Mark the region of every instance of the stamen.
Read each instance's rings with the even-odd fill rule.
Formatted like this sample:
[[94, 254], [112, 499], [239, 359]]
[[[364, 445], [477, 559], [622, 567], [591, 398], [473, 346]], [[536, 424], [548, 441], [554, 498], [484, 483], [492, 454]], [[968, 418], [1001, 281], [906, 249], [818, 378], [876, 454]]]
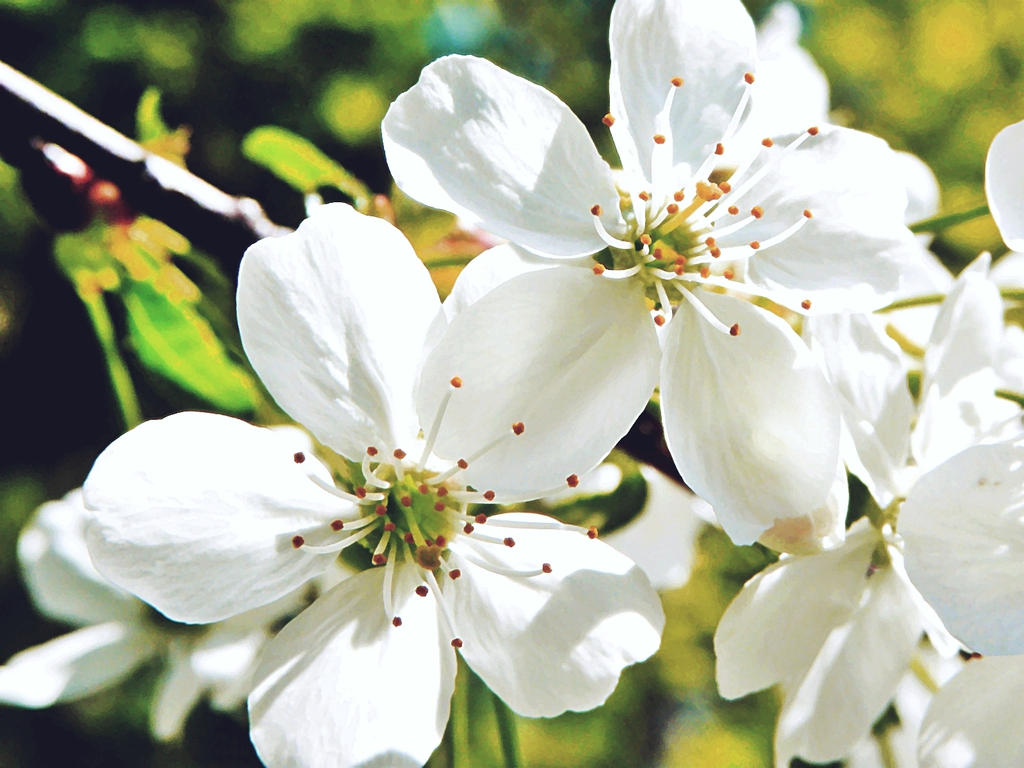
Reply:
[[[809, 220], [807, 217], [801, 216], [797, 221], [786, 229], [770, 238], [760, 242], [759, 247], [762, 250], [772, 247], [786, 240], [805, 226]], [[750, 247], [754, 247], [753, 242]]]
[[661, 280], [657, 280], [655, 284], [656, 291], [661, 305], [661, 310], [662, 314], [658, 316], [663, 318], [659, 325], [663, 324], [668, 320], [672, 320], [672, 308], [666, 291]]
[[733, 335], [731, 328], [727, 326], [714, 315], [709, 308], [698, 299], [687, 289], [683, 285], [675, 284], [677, 289], [683, 297], [697, 312], [700, 316], [704, 319], [715, 329], [724, 334]]
[[385, 495], [380, 493], [365, 493], [363, 497], [348, 493], [336, 487], [334, 484], [327, 481], [314, 474], [311, 473], [307, 475], [312, 482], [320, 488], [334, 496], [358, 505], [371, 503], [385, 499]]
[[314, 545], [306, 544], [302, 547], [303, 551], [310, 552], [316, 554], [324, 554], [338, 552], [366, 537], [375, 530], [375, 526], [368, 526], [356, 534], [327, 545]]
[[293, 454], [293, 459], [296, 464], [300, 464], [305, 461], [305, 457], [304, 453], [300, 451]]
[[450, 384], [451, 388], [447, 390], [439, 406], [432, 424], [419, 461], [417, 465], [417, 471], [422, 472], [436, 442], [442, 422], [444, 416], [451, 399], [454, 390], [462, 386], [462, 380], [457, 376], [450, 379]]
[[[462, 558], [483, 569], [502, 576], [514, 578], [531, 578], [542, 574], [542, 573], [551, 573], [550, 564], [544, 564], [540, 568], [528, 570], [519, 570], [509, 568], [463, 553]], [[544, 566], [548, 566], [546, 571]]]
[[611, 127], [615, 122], [615, 118], [609, 113], [602, 118], [602, 123], [607, 127]]
[[434, 595], [449, 634], [453, 637], [452, 646], [456, 648], [461, 648], [463, 643], [457, 636], [454, 626], [454, 622], [446, 604], [443, 599], [442, 593], [432, 571], [424, 570], [423, 574], [426, 581]]
[[633, 249], [633, 244], [614, 237], [605, 227], [601, 217], [602, 210], [600, 205], [594, 205], [591, 210], [595, 230], [598, 235], [605, 243], [611, 247], [621, 249]]
[[740, 335], [740, 327], [738, 323], [734, 323], [729, 329], [730, 335], [734, 337]]
[[812, 303], [810, 299], [806, 299], [801, 302], [801, 307], [805, 310], [810, 310]]
[[[631, 267], [617, 270], [603, 269], [599, 274], [603, 277], [616, 280], [630, 277], [638, 273], [642, 267], [642, 263], [637, 263]], [[627, 246], [632, 249], [632, 244]]]
[[[398, 617], [394, 617], [393, 598], [393, 580], [397, 550], [397, 545], [392, 545], [393, 552], [389, 553], [391, 556], [387, 557], [383, 580], [383, 599], [386, 616], [393, 617], [393, 622]], [[393, 626], [400, 626], [402, 620], [398, 619], [398, 623]]]
[[386, 550], [391, 537], [391, 533], [386, 526], [380, 540], [374, 550], [372, 557], [372, 561], [374, 565], [381, 565], [389, 561], [384, 551]]
[[[366, 484], [377, 488], [384, 489], [390, 488], [391, 483], [378, 477], [370, 467], [371, 454], [368, 451], [362, 458], [361, 468]], [[378, 463], [378, 468], [381, 466]]]
[[512, 426], [512, 430], [515, 435], [521, 435], [525, 430], [525, 426], [523, 422], [519, 421], [520, 422], [515, 422]]
[[305, 543], [304, 537], [300, 535], [295, 535], [292, 539], [292, 543], [293, 547], [297, 549], [303, 546]]

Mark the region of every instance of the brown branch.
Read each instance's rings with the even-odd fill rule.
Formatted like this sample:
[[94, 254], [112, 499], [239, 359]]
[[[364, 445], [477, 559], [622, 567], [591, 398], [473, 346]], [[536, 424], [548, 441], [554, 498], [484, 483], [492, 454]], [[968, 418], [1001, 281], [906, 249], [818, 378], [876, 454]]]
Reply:
[[[232, 196], [170, 161], [151, 152], [13, 68], [0, 61], [0, 156], [23, 172], [23, 178], [41, 170], [40, 148], [45, 142], [56, 144], [80, 158], [100, 177], [116, 184], [126, 202], [138, 211], [165, 222], [224, 265], [236, 266], [246, 248], [260, 238], [289, 231], [268, 219], [259, 203], [250, 198]], [[618, 448], [683, 483], [666, 448], [659, 419], [646, 410], [619, 444]]]

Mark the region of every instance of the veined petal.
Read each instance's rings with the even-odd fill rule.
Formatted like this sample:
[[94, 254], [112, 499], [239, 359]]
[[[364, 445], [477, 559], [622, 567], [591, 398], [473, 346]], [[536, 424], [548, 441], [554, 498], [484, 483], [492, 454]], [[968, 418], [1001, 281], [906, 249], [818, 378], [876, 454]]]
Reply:
[[607, 227], [617, 230], [618, 197], [611, 174], [582, 123], [559, 99], [542, 87], [507, 72], [485, 60], [469, 56], [446, 56], [425, 67], [417, 84], [394, 101], [382, 124], [384, 149], [397, 185], [407, 194], [425, 204], [478, 218], [482, 228], [535, 252], [560, 257], [587, 255], [606, 247], [596, 233], [590, 210], [596, 203], [602, 206]]
[[1024, 121], [1010, 125], [1000, 131], [993, 140], [986, 159], [985, 186], [989, 207], [1007, 247], [1015, 251], [1024, 251], [1024, 182]]
[[159, 652], [160, 646], [152, 635], [138, 630], [123, 622], [112, 621], [83, 628], [18, 653], [0, 667], [0, 703], [32, 708], [44, 708], [59, 702], [72, 701], [116, 684], [146, 659]]
[[833, 533], [836, 521], [823, 512], [836, 476], [840, 437], [840, 410], [833, 391], [804, 342], [780, 318], [734, 297], [701, 292], [699, 300], [728, 327], [737, 322], [740, 333], [734, 337], [712, 326], [688, 303], [681, 304], [666, 339], [661, 374], [662, 413], [667, 443], [677, 466], [690, 487], [711, 504], [722, 526], [736, 544], [749, 544], [777, 524], [785, 524], [807, 544]]
[[311, 455], [303, 454], [304, 462], [295, 463], [295, 437], [222, 416], [199, 413], [180, 413], [161, 420], [147, 422], [119, 438], [99, 456], [84, 486], [85, 502], [95, 513], [87, 533], [88, 548], [99, 572], [137, 595], [175, 621], [212, 622], [270, 603], [324, 571], [335, 555], [314, 555], [294, 548], [292, 538], [300, 534], [312, 543], [332, 532], [328, 523], [351, 512], [352, 506], [318, 488], [310, 478], [311, 473], [330, 483], [330, 472]]
[[1020, 680], [1024, 678], [1024, 655], [1007, 657], [989, 657], [970, 661], [961, 672], [937, 692], [921, 726], [918, 756], [921, 768], [1009, 768], [1024, 764], [1024, 728], [1019, 727], [1024, 718], [1024, 700], [1020, 692]]
[[903, 505], [898, 524], [905, 541], [906, 572], [926, 600], [932, 605], [951, 633], [971, 648], [985, 654], [1024, 654], [1024, 602], [1020, 588], [1024, 575], [1024, 523], [1020, 514], [1024, 501], [1024, 444], [1017, 441], [971, 447], [920, 478]]
[[248, 249], [239, 270], [238, 317], [242, 342], [250, 361], [279, 405], [327, 445], [351, 459], [358, 459], [368, 446], [383, 442], [391, 448], [414, 437], [418, 430], [411, 394], [427, 330], [441, 307], [429, 274], [401, 233], [382, 219], [364, 216], [343, 203], [320, 206], [294, 233], [260, 241]]
[[[422, 423], [431, 424], [444, 399], [451, 394], [434, 451], [438, 456], [454, 461], [462, 457], [471, 463], [461, 476], [478, 489], [490, 488], [506, 498], [535, 498], [563, 487], [569, 474], [582, 474], [604, 458], [646, 405], [655, 385], [659, 351], [652, 321], [639, 288], [630, 281], [614, 281], [595, 276], [590, 270], [564, 266], [520, 275], [493, 290], [457, 316], [423, 365], [417, 398]], [[499, 442], [476, 461], [471, 457], [497, 438]], [[452, 391], [449, 381], [454, 377], [461, 379], [461, 387]], [[526, 429], [516, 436], [511, 427], [520, 421]]]
[[818, 133], [793, 150], [784, 149], [796, 136], [775, 137], [773, 146], [748, 174], [731, 182], [735, 188], [766, 163], [772, 169], [735, 203], [743, 208], [762, 207], [763, 216], [733, 234], [719, 239], [720, 247], [743, 246], [752, 241], [765, 242], [801, 220], [806, 209], [813, 217], [797, 232], [779, 244], [756, 253], [750, 260], [747, 278], [754, 285], [778, 291], [782, 302], [811, 298], [818, 310], [870, 310], [883, 305], [900, 286], [900, 265], [907, 253], [921, 248], [903, 222], [907, 198], [903, 184], [883, 184], [878, 180], [887, 178], [897, 160], [885, 141], [858, 131], [822, 125]]
[[100, 575], [95, 569], [86, 546], [85, 531], [89, 514], [83, 504], [81, 489], [75, 489], [60, 500], [43, 503], [18, 538], [18, 557], [25, 583], [36, 607], [48, 617], [77, 625], [96, 624], [113, 620], [134, 621], [146, 610], [144, 604]]
[[[601, 705], [614, 689], [623, 667], [647, 658], [658, 649], [664, 618], [660, 602], [645, 575], [633, 562], [599, 540], [593, 540], [577, 532], [517, 528], [512, 532], [516, 546], [503, 547], [473, 542], [470, 536], [457, 536], [450, 548], [463, 575], [446, 587], [456, 628], [464, 642], [461, 654], [474, 671], [515, 711], [526, 716], [555, 716], [567, 710], [582, 711]], [[548, 523], [551, 519], [541, 515], [516, 513], [491, 516], [486, 526], [500, 526], [501, 520]], [[486, 565], [516, 571], [537, 571], [547, 562], [552, 572], [526, 577], [509, 576], [489, 570]]]
[[651, 158], [655, 134], [660, 132], [659, 113], [663, 110], [674, 77], [685, 81], [675, 94], [668, 122], [672, 133], [673, 165], [685, 163], [695, 170], [715, 149], [739, 104], [745, 86], [744, 75], [755, 70], [756, 42], [753, 21], [739, 0], [618, 0], [612, 10], [610, 33], [611, 63], [610, 99], [612, 116], [627, 123], [633, 148], [618, 147], [625, 167], [630, 168], [630, 154], [638, 163], [638, 170], [649, 181], [653, 180]]
[[264, 764], [276, 766], [300, 765], [304, 768], [346, 768], [350, 766], [392, 766], [410, 768], [424, 764], [444, 734], [456, 672], [456, 657], [438, 623], [438, 607], [432, 594], [420, 598], [413, 591], [420, 580], [415, 565], [409, 560], [397, 566], [394, 585], [395, 608], [403, 623], [395, 628], [382, 603], [384, 568], [361, 572], [329, 591], [284, 628], [266, 647], [256, 675], [257, 683], [248, 701], [252, 740]]

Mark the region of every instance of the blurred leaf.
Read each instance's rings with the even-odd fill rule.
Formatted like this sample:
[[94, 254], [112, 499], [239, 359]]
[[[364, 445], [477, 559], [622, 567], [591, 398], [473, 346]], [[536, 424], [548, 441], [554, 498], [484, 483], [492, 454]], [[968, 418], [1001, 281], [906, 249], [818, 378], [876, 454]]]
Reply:
[[242, 145], [243, 154], [251, 161], [264, 167], [283, 181], [304, 194], [314, 194], [318, 188], [326, 186], [334, 187], [353, 199], [356, 209], [365, 210], [370, 201], [370, 193], [367, 187], [339, 164], [306, 139], [285, 129], [273, 126], [261, 126], [251, 131], [244, 139]]
[[149, 85], [140, 98], [136, 110], [136, 128], [137, 140], [146, 148], [183, 166], [184, 160], [190, 149], [190, 131], [182, 125], [173, 130], [166, 124], [161, 115], [162, 92], [158, 89]]
[[251, 378], [229, 358], [225, 349], [204, 318], [189, 303], [173, 302], [149, 283], [130, 283], [124, 288], [123, 299], [127, 313], [130, 341], [144, 365], [219, 408], [233, 412], [252, 411], [258, 402], [257, 390]]

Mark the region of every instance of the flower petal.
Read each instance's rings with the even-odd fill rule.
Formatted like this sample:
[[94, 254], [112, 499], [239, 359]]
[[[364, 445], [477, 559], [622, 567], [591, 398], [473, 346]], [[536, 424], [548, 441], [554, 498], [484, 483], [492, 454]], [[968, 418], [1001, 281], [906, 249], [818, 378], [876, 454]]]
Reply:
[[993, 140], [986, 159], [985, 186], [989, 207], [1007, 247], [1015, 251], [1024, 251], [1024, 121], [1010, 125], [1000, 131]]
[[[735, 193], [722, 200], [746, 210], [759, 205], [764, 215], [733, 234], [718, 238], [721, 247], [745, 246], [752, 241], [765, 242], [802, 220], [805, 209], [814, 216], [797, 232], [779, 244], [759, 250], [750, 258], [747, 278], [754, 285], [779, 292], [779, 300], [792, 305], [810, 297], [818, 310], [868, 310], [884, 305], [900, 285], [900, 266], [906, 254], [921, 249], [903, 220], [907, 197], [903, 184], [883, 184], [897, 160], [894, 152], [881, 139], [850, 129], [822, 126], [818, 133], [793, 150], [784, 149], [796, 136], [776, 137], [774, 147], [764, 151], [764, 158], [752, 166], [752, 174], [765, 165], [771, 170], [738, 199]], [[731, 183], [741, 192], [749, 173]]]
[[922, 723], [918, 755], [921, 768], [1007, 768], [1024, 764], [1024, 730], [1019, 726], [1024, 719], [1024, 700], [1020, 693], [1020, 680], [1024, 678], [1024, 656], [989, 657], [969, 662], [961, 672], [937, 692]]
[[920, 478], [902, 507], [899, 523], [906, 545], [906, 569], [915, 586], [934, 608], [951, 633], [972, 648], [984, 654], [1024, 654], [1024, 603], [1019, 586], [1024, 580], [1024, 522], [1019, 514], [1024, 495], [1024, 444], [1018, 441], [978, 446], [966, 450]]
[[330, 472], [309, 454], [301, 465], [294, 462], [295, 442], [289, 434], [258, 428], [232, 418], [204, 413], [184, 413], [145, 423], [115, 441], [98, 458], [84, 486], [85, 502], [95, 513], [87, 533], [88, 547], [99, 572], [134, 593], [175, 621], [212, 622], [270, 603], [324, 571], [335, 555], [313, 555], [294, 548], [292, 538], [300, 534], [313, 543], [331, 533], [329, 522], [351, 512], [351, 505], [319, 489], [310, 478], [311, 473], [330, 483]]
[[204, 691], [204, 682], [194, 671], [189, 663], [188, 656], [184, 649], [172, 647], [166, 669], [153, 694], [153, 701], [150, 712], [150, 729], [155, 738], [161, 741], [177, 740], [182, 734], [189, 714], [199, 701]]
[[116, 684], [149, 657], [161, 650], [151, 635], [137, 630], [122, 622], [113, 621], [83, 628], [18, 653], [0, 668], [0, 702], [28, 708], [45, 708], [59, 702], [72, 701]]
[[396, 628], [382, 606], [383, 567], [363, 572], [339, 584], [304, 611], [267, 644], [256, 675], [257, 684], [249, 699], [251, 737], [258, 753], [266, 765], [300, 765], [304, 768], [345, 768], [349, 766], [418, 766], [424, 764], [444, 734], [455, 680], [456, 660], [447, 637], [441, 634], [434, 595], [419, 597], [413, 593], [419, 579], [416, 566], [406, 561], [395, 571], [395, 608], [404, 623]]
[[19, 536], [18, 555], [25, 583], [36, 607], [48, 617], [77, 625], [96, 624], [114, 620], [134, 621], [146, 610], [144, 604], [109, 582], [96, 571], [86, 546], [85, 531], [89, 513], [84, 506], [81, 489], [75, 489], [60, 500], [43, 504]]
[[[491, 489], [507, 498], [534, 498], [564, 487], [566, 476], [584, 473], [603, 459], [645, 406], [654, 388], [659, 351], [652, 321], [638, 286], [629, 281], [613, 281], [595, 276], [590, 270], [563, 266], [519, 276], [499, 286], [457, 316], [423, 365], [417, 398], [422, 424], [432, 424], [444, 399], [451, 394], [435, 449], [436, 455], [454, 461], [463, 457], [471, 462], [461, 477], [479, 489]], [[476, 461], [471, 456], [496, 439], [501, 441]], [[460, 377], [463, 386], [453, 392], [449, 383], [453, 377]], [[521, 421], [526, 429], [516, 437], [511, 426]]]
[[343, 203], [320, 206], [294, 233], [260, 241], [248, 249], [239, 270], [238, 316], [242, 342], [250, 361], [279, 405], [327, 445], [351, 459], [358, 459], [367, 446], [382, 442], [391, 448], [415, 435], [419, 427], [412, 404], [412, 389], [427, 330], [439, 311], [439, 300], [428, 273], [402, 234], [382, 219], [364, 216]]
[[606, 225], [617, 230], [618, 197], [609, 167], [600, 157], [583, 124], [557, 97], [539, 86], [507, 72], [485, 60], [468, 56], [446, 56], [425, 67], [417, 84], [394, 101], [382, 124], [385, 154], [397, 184], [408, 195], [427, 205], [478, 218], [482, 228], [538, 253], [566, 257], [591, 254], [605, 247], [596, 233], [590, 208], [598, 203], [605, 210]]
[[669, 122], [673, 138], [673, 165], [687, 163], [693, 171], [716, 149], [738, 105], [745, 86], [744, 75], [755, 70], [756, 42], [753, 21], [739, 0], [721, 0], [711, 3], [700, 0], [618, 0], [612, 10], [610, 33], [611, 63], [610, 99], [611, 112], [617, 121], [627, 124], [633, 147], [625, 147], [617, 140], [624, 167], [637, 168], [648, 181], [653, 181], [652, 155], [654, 134], [662, 132], [660, 117], [675, 77], [682, 77], [685, 83], [675, 92]]
[[[656, 652], [665, 620], [659, 600], [642, 571], [633, 562], [599, 540], [592, 540], [579, 532], [505, 528], [515, 541], [513, 548], [473, 541], [472, 536], [459, 536], [450, 544], [454, 562], [462, 571], [462, 577], [446, 585], [445, 594], [452, 593], [450, 604], [456, 629], [464, 641], [462, 656], [476, 673], [517, 713], [528, 716], [555, 716], [567, 710], [582, 711], [601, 705], [614, 689], [623, 668]], [[482, 529], [501, 531], [502, 521], [549, 523], [553, 520], [539, 514], [495, 514]], [[508, 576], [489, 569], [536, 572], [546, 562], [553, 570], [533, 576]]]
[[738, 323], [740, 335], [719, 332], [687, 302], [681, 304], [666, 339], [661, 375], [662, 413], [668, 447], [681, 474], [693, 490], [711, 504], [721, 524], [735, 543], [747, 545], [780, 522], [803, 533], [799, 538], [809, 545], [822, 538], [841, 535], [842, 523], [824, 509], [836, 476], [840, 437], [840, 410], [833, 391], [807, 347], [783, 320], [740, 299], [701, 291], [699, 300], [727, 326]]

